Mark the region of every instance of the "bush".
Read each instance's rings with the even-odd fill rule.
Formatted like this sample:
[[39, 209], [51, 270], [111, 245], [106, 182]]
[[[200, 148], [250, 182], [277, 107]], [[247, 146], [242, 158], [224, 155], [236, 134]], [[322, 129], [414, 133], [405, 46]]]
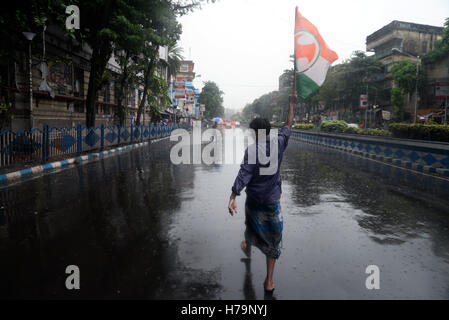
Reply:
[[387, 137], [391, 136], [391, 133], [389, 131], [380, 129], [366, 129], [362, 130], [358, 129], [362, 132], [359, 132], [359, 134], [373, 136], [378, 136]]
[[441, 125], [431, 125], [415, 124], [399, 123], [395, 123], [390, 125], [390, 130], [393, 136], [399, 138], [421, 140], [429, 140], [434, 141], [449, 142], [449, 126]]
[[297, 124], [292, 128], [302, 130], [312, 130], [314, 129], [314, 125], [312, 124]]
[[361, 130], [361, 129], [351, 127], [347, 127], [344, 132], [344, 133], [349, 134], [359, 134]]
[[391, 133], [390, 132], [386, 130], [376, 129], [364, 129], [354, 128], [348, 127], [344, 132], [344, 133], [349, 134], [355, 134], [373, 136], [379, 136], [386, 137], [391, 136]]
[[320, 130], [324, 132], [337, 133], [341, 133], [346, 132], [344, 131], [348, 129], [348, 125], [345, 121], [339, 120], [332, 120], [328, 121], [323, 121], [320, 126]]

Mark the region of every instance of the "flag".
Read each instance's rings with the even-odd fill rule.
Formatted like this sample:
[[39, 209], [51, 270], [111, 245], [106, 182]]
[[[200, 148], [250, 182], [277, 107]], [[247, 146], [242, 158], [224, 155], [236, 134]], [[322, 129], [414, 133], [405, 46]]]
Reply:
[[338, 55], [328, 47], [315, 26], [302, 16], [297, 7], [296, 9], [295, 30], [295, 67], [297, 82], [296, 82], [298, 96], [306, 99], [320, 87], [324, 83], [328, 70], [332, 63], [338, 59]]

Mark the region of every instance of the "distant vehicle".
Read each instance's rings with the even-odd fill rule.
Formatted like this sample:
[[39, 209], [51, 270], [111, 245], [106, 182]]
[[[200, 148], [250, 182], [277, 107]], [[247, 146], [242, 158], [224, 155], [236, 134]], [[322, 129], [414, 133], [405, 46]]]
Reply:
[[358, 124], [348, 124], [348, 127], [351, 128], [355, 128], [359, 129], [360, 128]]
[[238, 121], [235, 122], [236, 127], [240, 127], [241, 125], [242, 124]]
[[225, 124], [226, 129], [231, 129], [232, 127], [232, 125], [230, 121], [226, 121]]

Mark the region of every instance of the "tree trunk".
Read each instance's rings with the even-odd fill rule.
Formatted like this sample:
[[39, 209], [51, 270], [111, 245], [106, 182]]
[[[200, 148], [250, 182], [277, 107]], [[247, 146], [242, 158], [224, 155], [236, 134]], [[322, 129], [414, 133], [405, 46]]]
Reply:
[[157, 52], [159, 51], [159, 47], [158, 45], [153, 53], [150, 61], [145, 72], [144, 79], [144, 90], [142, 98], [139, 105], [137, 115], [136, 124], [138, 127], [141, 123], [140, 119], [144, 111], [145, 105], [145, 103], [147, 99], [147, 94], [149, 87], [154, 68], [156, 64], [156, 60]]
[[112, 52], [111, 48], [109, 43], [103, 43], [92, 48], [91, 67], [88, 87], [88, 91], [86, 99], [86, 127], [90, 128], [95, 126], [96, 106], [97, 94], [100, 88], [104, 72], [105, 72], [107, 64]]
[[130, 54], [128, 50], [126, 53], [125, 59], [126, 61], [124, 66], [122, 75], [121, 77], [120, 86], [117, 99], [118, 103], [118, 115], [120, 124], [122, 127], [125, 123], [126, 117], [126, 109], [124, 105], [123, 104], [123, 99], [125, 90], [127, 87], [127, 82], [129, 74], [128, 73], [128, 62]]

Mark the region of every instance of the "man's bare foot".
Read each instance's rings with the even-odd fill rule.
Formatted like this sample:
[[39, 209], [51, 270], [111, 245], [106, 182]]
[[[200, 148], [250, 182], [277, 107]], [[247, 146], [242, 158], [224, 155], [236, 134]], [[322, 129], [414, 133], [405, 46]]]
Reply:
[[274, 283], [272, 281], [270, 282], [267, 280], [265, 280], [264, 284], [264, 288], [266, 292], [274, 292], [275, 288]]
[[251, 260], [251, 246], [248, 246], [246, 241], [242, 241], [241, 246], [241, 248], [243, 252], [249, 260], [250, 258]]

